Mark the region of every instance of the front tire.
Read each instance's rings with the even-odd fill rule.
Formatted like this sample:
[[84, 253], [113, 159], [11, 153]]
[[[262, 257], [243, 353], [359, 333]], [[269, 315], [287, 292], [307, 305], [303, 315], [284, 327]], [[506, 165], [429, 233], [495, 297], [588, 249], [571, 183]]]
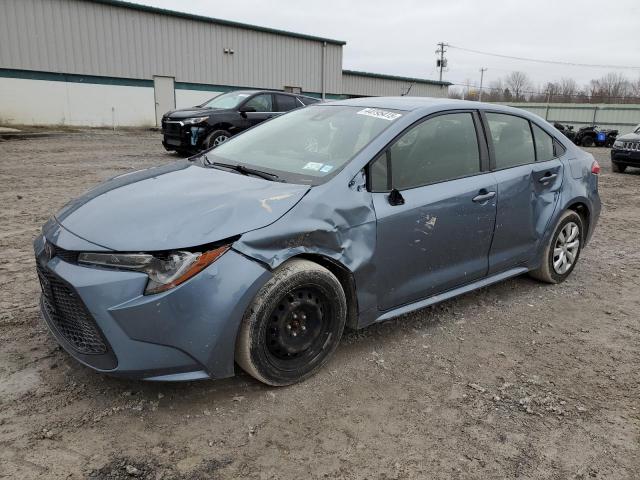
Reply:
[[626, 170], [627, 166], [625, 165], [621, 165], [615, 162], [612, 162], [612, 171], [615, 173], [624, 173]]
[[246, 312], [236, 342], [236, 361], [243, 370], [261, 382], [274, 386], [284, 386], [299, 382], [312, 375], [325, 364], [337, 347], [345, 325], [347, 308], [345, 294], [339, 281], [329, 270], [309, 260], [295, 259], [284, 264], [275, 270], [273, 276], [260, 290]]
[[570, 275], [578, 261], [582, 248], [585, 236], [583, 220], [575, 211], [567, 210], [560, 218], [557, 223], [553, 233], [544, 250], [541, 266], [537, 269], [530, 272], [532, 277], [544, 282], [553, 284], [557, 284], [562, 282]]
[[207, 149], [218, 146], [223, 143], [231, 137], [231, 135], [228, 131], [224, 130], [215, 130], [208, 135], [203, 142], [203, 146]]

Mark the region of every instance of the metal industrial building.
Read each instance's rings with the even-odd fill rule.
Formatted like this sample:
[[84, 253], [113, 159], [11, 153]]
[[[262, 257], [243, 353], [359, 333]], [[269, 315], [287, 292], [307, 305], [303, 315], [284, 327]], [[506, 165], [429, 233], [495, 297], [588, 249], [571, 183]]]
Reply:
[[160, 116], [167, 110], [196, 105], [219, 93], [239, 88], [256, 88], [292, 91], [329, 99], [359, 96], [398, 95], [447, 96], [449, 83], [342, 70], [343, 41], [312, 36], [166, 10], [113, 0], [1, 0], [0, 5], [0, 124], [57, 124], [103, 126], [144, 126], [157, 124]]

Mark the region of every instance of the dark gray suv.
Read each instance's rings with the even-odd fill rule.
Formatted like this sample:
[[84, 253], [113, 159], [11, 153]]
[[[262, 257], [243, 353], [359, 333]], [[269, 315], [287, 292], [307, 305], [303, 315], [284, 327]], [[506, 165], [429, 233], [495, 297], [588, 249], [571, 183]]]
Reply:
[[199, 156], [116, 177], [66, 205], [45, 226], [34, 244], [42, 293], [41, 314], [62, 346], [82, 363], [108, 374], [155, 380], [185, 380], [231, 377], [236, 364], [254, 377], [270, 385], [288, 385], [315, 373], [333, 354], [345, 327], [362, 328], [526, 272], [549, 284], [561, 282], [572, 272], [596, 225], [600, 211], [598, 180], [599, 167], [593, 158], [539, 117], [518, 109], [465, 101], [403, 97], [357, 99], [314, 105], [287, 113], [248, 131]]

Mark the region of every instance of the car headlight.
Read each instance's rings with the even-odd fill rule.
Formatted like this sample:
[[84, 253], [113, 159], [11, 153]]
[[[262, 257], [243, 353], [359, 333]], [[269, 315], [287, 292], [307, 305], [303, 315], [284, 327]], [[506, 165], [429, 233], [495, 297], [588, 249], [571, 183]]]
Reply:
[[206, 115], [205, 117], [201, 117], [189, 118], [182, 120], [183, 125], [191, 125], [201, 123], [207, 120], [208, 118]]
[[622, 146], [623, 148], [624, 142], [620, 140], [616, 140], [614, 143], [614, 147], [621, 148]]
[[78, 257], [78, 263], [88, 265], [127, 270], [139, 271], [148, 275], [149, 279], [144, 294], [153, 294], [163, 292], [181, 284], [201, 271], [220, 257], [229, 249], [231, 245], [225, 245], [205, 252], [174, 251], [167, 254], [159, 255], [140, 253], [131, 254], [109, 253], [81, 253]]

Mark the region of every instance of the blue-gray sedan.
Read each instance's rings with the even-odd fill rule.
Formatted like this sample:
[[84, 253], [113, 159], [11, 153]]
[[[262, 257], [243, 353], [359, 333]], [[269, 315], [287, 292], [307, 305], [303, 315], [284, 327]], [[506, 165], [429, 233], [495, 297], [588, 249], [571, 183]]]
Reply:
[[333, 354], [345, 327], [361, 328], [526, 272], [549, 284], [563, 281], [572, 271], [600, 216], [597, 163], [542, 119], [525, 111], [494, 105], [451, 100], [401, 97], [356, 99], [309, 106], [266, 122], [197, 157], [116, 177], [71, 202], [47, 222], [34, 244], [42, 292], [41, 313], [57, 341], [80, 362], [101, 372], [151, 380], [187, 380], [233, 376], [235, 363], [255, 378], [273, 386], [297, 382], [316, 372]]

